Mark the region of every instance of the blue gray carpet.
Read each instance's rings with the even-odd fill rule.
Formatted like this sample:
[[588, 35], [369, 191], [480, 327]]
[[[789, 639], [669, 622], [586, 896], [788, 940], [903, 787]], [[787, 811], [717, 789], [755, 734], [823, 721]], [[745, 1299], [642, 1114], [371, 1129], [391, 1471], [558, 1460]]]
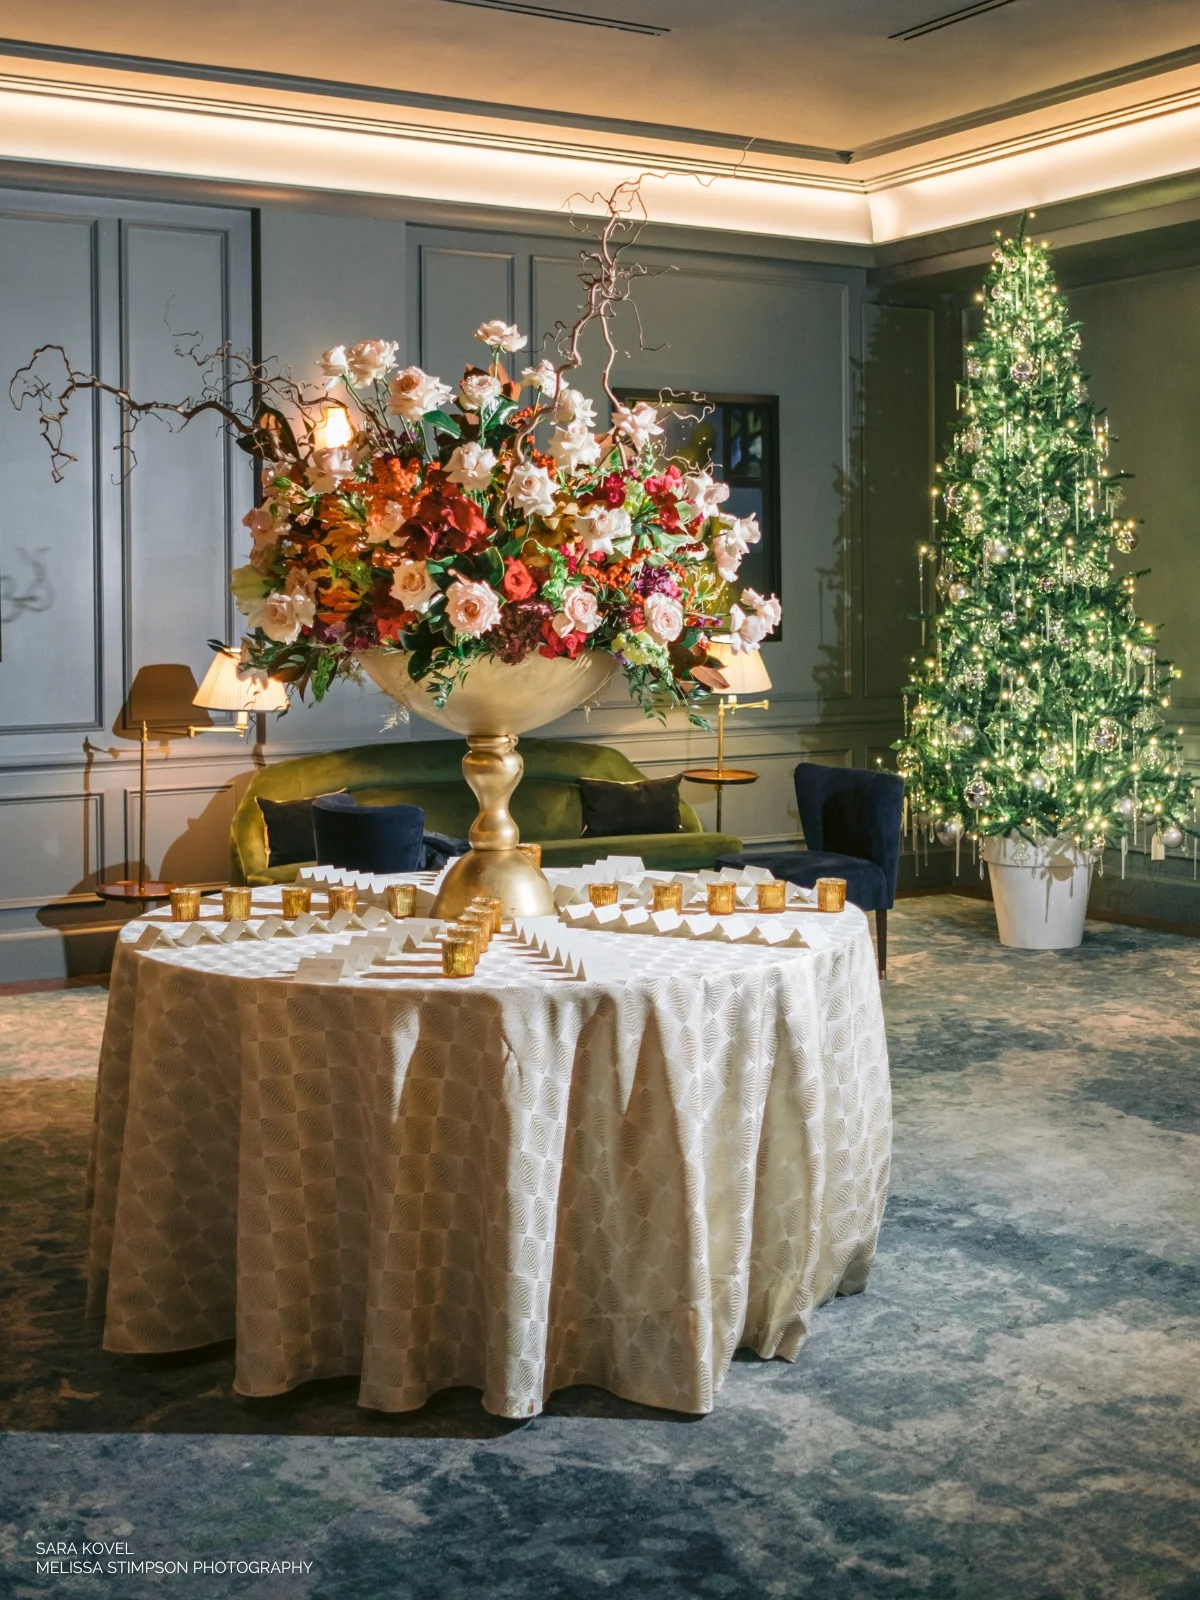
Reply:
[[[702, 1421], [642, 1410], [588, 1389], [558, 1395], [539, 1420], [511, 1425], [486, 1416], [471, 1392], [448, 1393], [411, 1418], [359, 1413], [352, 1383], [328, 1383], [267, 1403], [234, 1397], [229, 1348], [143, 1361], [105, 1356], [81, 1315], [84, 1221], [78, 1210], [90, 1118], [89, 1071], [104, 1006], [100, 992], [0, 1002], [3, 1233], [0, 1263], [0, 1595], [128, 1599], [175, 1595], [313, 1600], [556, 1600], [813, 1597], [829, 1600], [1200, 1600], [1200, 942], [1092, 923], [1080, 951], [1041, 955], [1000, 950], [987, 904], [949, 896], [906, 902], [894, 915], [887, 1007], [896, 1101], [895, 1177], [878, 1260], [866, 1294], [824, 1307], [796, 1364], [737, 1361], [713, 1414]], [[98, 1560], [189, 1562], [189, 1575], [38, 1575], [36, 1541], [122, 1540], [130, 1549]], [[301, 1563], [300, 1572], [194, 1572], [196, 1563]]]

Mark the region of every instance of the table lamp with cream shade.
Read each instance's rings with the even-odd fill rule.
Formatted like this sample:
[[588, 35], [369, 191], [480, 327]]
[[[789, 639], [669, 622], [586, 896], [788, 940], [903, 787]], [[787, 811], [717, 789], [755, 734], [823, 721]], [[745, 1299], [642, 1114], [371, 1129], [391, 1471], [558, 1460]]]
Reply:
[[217, 650], [192, 703], [203, 708], [236, 712], [234, 723], [215, 725], [188, 725], [189, 738], [202, 733], [232, 732], [244, 737], [249, 725], [249, 713], [285, 710], [288, 705], [287, 693], [282, 683], [270, 678], [265, 686], [253, 678], [241, 678], [238, 673], [239, 654], [228, 647]]
[[[716, 668], [716, 675], [702, 675], [705, 669], [696, 669], [692, 675], [711, 686], [718, 698], [717, 719], [717, 759], [715, 768], [688, 769], [681, 775], [689, 781], [706, 784], [716, 789], [716, 831], [721, 832], [723, 788], [727, 785], [741, 785], [755, 782], [760, 774], [752, 769], [726, 767], [724, 763], [724, 724], [726, 715], [734, 715], [738, 709], [769, 709], [769, 700], [739, 701], [738, 697], [771, 689], [771, 681], [759, 650], [735, 652], [728, 638], [717, 637], [709, 642], [707, 665]], [[722, 682], [719, 686], [715, 678], [718, 674]]]

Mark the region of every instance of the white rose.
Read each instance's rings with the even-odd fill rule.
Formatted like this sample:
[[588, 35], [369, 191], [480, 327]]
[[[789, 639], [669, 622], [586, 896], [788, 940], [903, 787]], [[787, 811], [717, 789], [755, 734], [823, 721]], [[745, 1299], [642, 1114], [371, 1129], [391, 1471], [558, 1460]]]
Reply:
[[562, 600], [562, 610], [552, 618], [552, 627], [559, 636], [564, 636], [574, 631], [590, 634], [596, 630], [601, 620], [595, 595], [581, 585], [571, 585], [564, 589]]
[[476, 442], [467, 442], [455, 449], [447, 465], [447, 477], [464, 488], [472, 490], [484, 490], [489, 487], [492, 473], [498, 462], [494, 452]]
[[613, 432], [625, 435], [637, 450], [641, 451], [653, 436], [662, 435], [663, 429], [657, 422], [657, 410], [645, 402], [638, 402], [632, 409], [619, 404], [613, 411]]
[[520, 334], [518, 327], [514, 324], [507, 324], [501, 319], [495, 319], [482, 323], [475, 333], [476, 339], [494, 350], [503, 350], [510, 353], [523, 349], [528, 343], [528, 337]]
[[521, 374], [525, 383], [541, 391], [543, 394], [553, 396], [558, 388], [559, 374], [552, 362], [545, 358], [535, 367], [525, 368]]
[[323, 352], [319, 359], [318, 364], [322, 373], [329, 381], [330, 387], [335, 382], [345, 376], [348, 366], [345, 345], [338, 345]]
[[748, 587], [741, 596], [742, 606], [749, 605], [766, 623], [768, 632], [774, 629], [782, 618], [782, 607], [777, 597], [773, 596], [764, 598]]
[[527, 512], [547, 516], [554, 512], [553, 485], [547, 470], [539, 466], [521, 465], [514, 469], [509, 478], [506, 496], [510, 503]]
[[459, 385], [459, 398], [464, 410], [478, 410], [485, 406], [494, 403], [501, 393], [501, 382], [494, 376], [484, 373], [467, 373]]
[[418, 421], [430, 412], [441, 408], [452, 396], [453, 390], [439, 379], [431, 376], [418, 367], [411, 365], [392, 379], [389, 388], [389, 411], [408, 421]]
[[579, 513], [574, 520], [588, 553], [592, 555], [599, 554], [612, 555], [614, 542], [629, 537], [632, 532], [631, 518], [624, 509], [604, 506], [592, 506], [587, 511]]
[[569, 472], [575, 472], [580, 465], [592, 465], [600, 459], [600, 447], [595, 437], [582, 423], [570, 425], [567, 429], [556, 432], [549, 442], [548, 451], [560, 468]]
[[592, 427], [597, 419], [594, 403], [575, 388], [563, 388], [558, 395], [555, 411], [555, 422], [562, 427], [568, 427], [574, 423], [586, 428]]
[[742, 542], [722, 531], [713, 537], [711, 548], [717, 570], [724, 581], [731, 582], [736, 580], [746, 550]]
[[764, 599], [751, 589], [746, 589], [741, 598], [743, 603], [753, 608], [749, 614], [743, 610], [743, 605], [735, 604], [731, 607], [729, 627], [730, 644], [735, 653], [757, 650], [782, 617], [782, 608], [777, 598]]
[[302, 627], [311, 626], [315, 615], [315, 601], [301, 593], [275, 592], [251, 603], [246, 610], [247, 620], [251, 628], [259, 629], [277, 643], [292, 643], [298, 636]]
[[728, 499], [731, 487], [727, 484], [715, 481], [709, 473], [702, 471], [684, 477], [684, 498], [694, 504], [698, 516], [703, 520], [715, 515], [718, 507]]
[[409, 610], [424, 614], [440, 591], [431, 576], [426, 562], [417, 560], [406, 560], [399, 563], [393, 570], [391, 594]]
[[751, 545], [760, 542], [761, 534], [755, 515], [744, 518], [720, 517], [720, 527], [712, 542], [712, 550], [717, 569], [724, 580], [730, 582], [735, 580], [742, 561]]
[[669, 643], [678, 638], [683, 630], [684, 612], [678, 600], [662, 592], [654, 592], [646, 598], [644, 609], [646, 628], [659, 643]]
[[358, 452], [345, 447], [313, 450], [309, 458], [308, 477], [311, 487], [319, 493], [330, 493], [342, 479], [353, 475], [359, 460]]
[[456, 579], [447, 592], [446, 611], [452, 625], [456, 631], [467, 636], [476, 637], [495, 627], [500, 618], [500, 607], [496, 593], [487, 583]]
[[367, 340], [350, 347], [345, 353], [346, 364], [354, 381], [359, 384], [371, 383], [380, 380], [395, 364], [398, 347], [397, 343], [383, 340]]

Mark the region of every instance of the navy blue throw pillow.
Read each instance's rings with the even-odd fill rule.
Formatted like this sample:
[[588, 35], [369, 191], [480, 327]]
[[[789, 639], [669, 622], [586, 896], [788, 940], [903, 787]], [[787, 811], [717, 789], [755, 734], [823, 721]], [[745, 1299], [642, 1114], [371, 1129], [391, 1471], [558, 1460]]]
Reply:
[[318, 797], [313, 803], [317, 863], [360, 872], [380, 874], [421, 870], [425, 862], [423, 809], [414, 805], [359, 806], [349, 793]]

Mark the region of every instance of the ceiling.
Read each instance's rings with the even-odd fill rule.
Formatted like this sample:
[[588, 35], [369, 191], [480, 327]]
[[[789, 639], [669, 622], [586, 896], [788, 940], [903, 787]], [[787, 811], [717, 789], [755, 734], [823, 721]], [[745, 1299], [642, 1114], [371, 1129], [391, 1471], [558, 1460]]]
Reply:
[[0, 24], [0, 163], [37, 162], [549, 211], [647, 170], [652, 217], [665, 223], [865, 246], [914, 239], [991, 217], [1200, 174], [1200, 9], [1195, 0], [357, 0], [350, 10], [319, 0], [105, 0], [4, 0]]
[[[1200, 51], [1200, 9], [1194, 0], [806, 0], [546, 0], [493, 0], [521, 11], [497, 10], [482, 0], [358, 0], [351, 11], [316, 0], [208, 0], [202, 6], [153, 0], [56, 0], [5, 0], [0, 28], [11, 41], [406, 92], [566, 114], [603, 126], [653, 124], [844, 155], [911, 140], [933, 126], [988, 117], [1013, 102], [1070, 97], [1083, 80], [1106, 80], [1178, 52]], [[574, 15], [664, 32], [625, 32], [614, 26], [564, 20]], [[959, 15], [913, 38], [896, 37], [948, 14]]]

